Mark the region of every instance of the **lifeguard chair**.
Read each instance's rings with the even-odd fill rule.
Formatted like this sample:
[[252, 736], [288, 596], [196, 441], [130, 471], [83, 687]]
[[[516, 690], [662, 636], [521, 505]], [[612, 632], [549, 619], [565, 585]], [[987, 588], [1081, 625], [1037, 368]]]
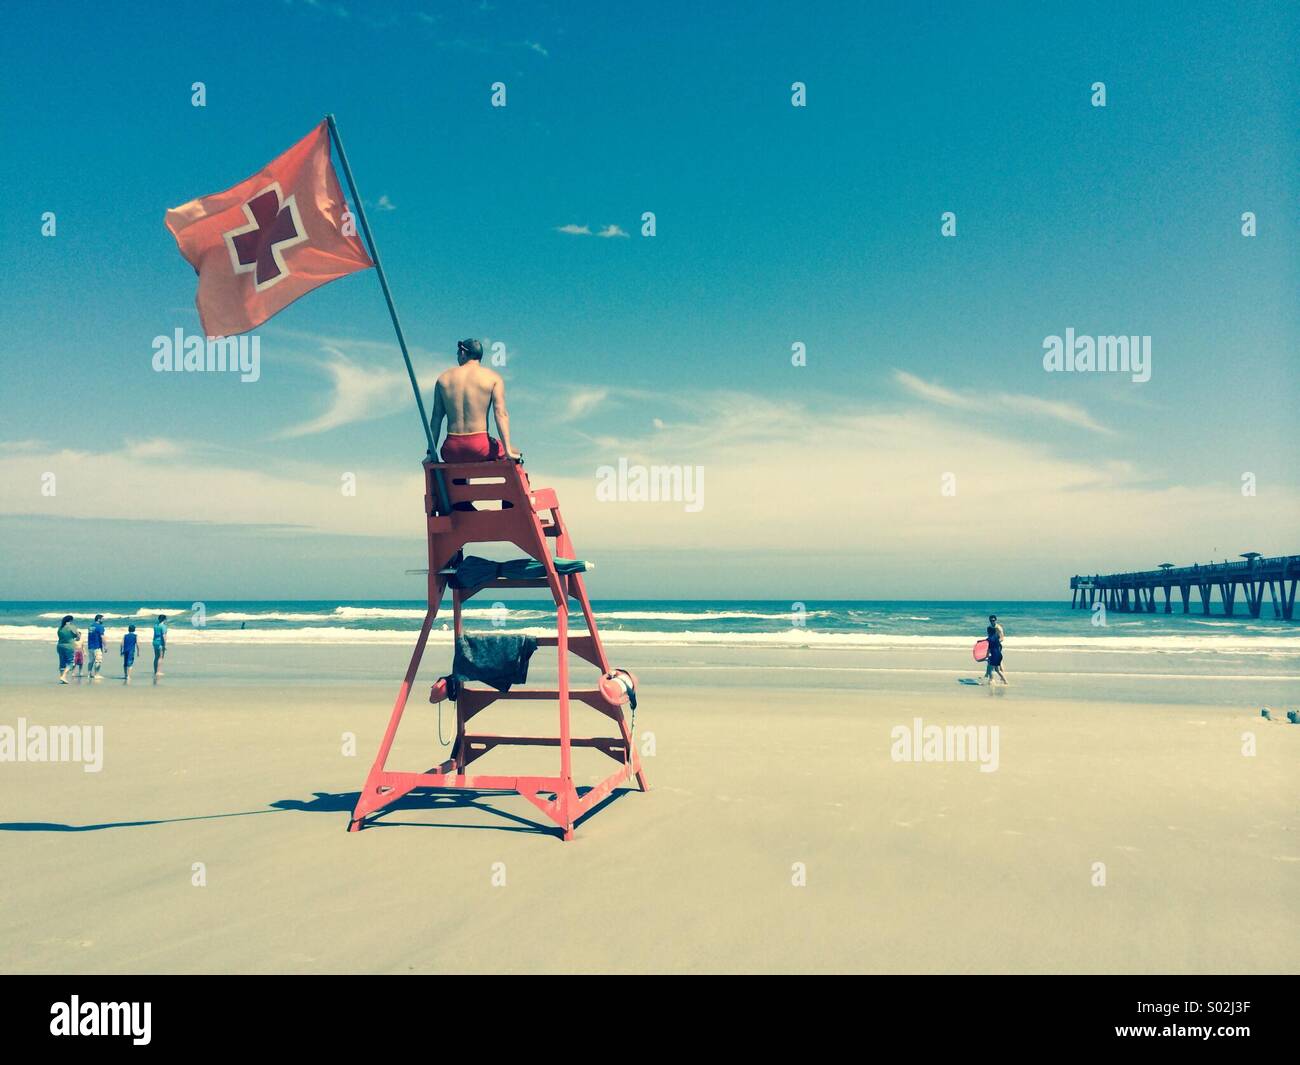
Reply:
[[[589, 565], [576, 559], [554, 489], [532, 489], [520, 459], [471, 463], [424, 462], [428, 550], [428, 606], [417, 643], [378, 752], [354, 810], [349, 829], [358, 832], [369, 817], [412, 791], [425, 788], [512, 792], [522, 795], [559, 826], [566, 841], [573, 838], [575, 824], [625, 781], [634, 777], [641, 792], [647, 786], [623, 707], [626, 702], [635, 707], [635, 689], [629, 673], [612, 670], [603, 647], [581, 574]], [[554, 691], [513, 687], [507, 692], [461, 685], [456, 700], [456, 728], [449, 759], [425, 772], [390, 772], [385, 766], [444, 593], [451, 584], [455, 637], [463, 633], [463, 604], [481, 591], [517, 588], [549, 588], [556, 607], [556, 635], [537, 638], [539, 647], [557, 647], [559, 680]], [[500, 699], [558, 702], [558, 736], [493, 734], [470, 729], [473, 719]], [[559, 773], [555, 776], [467, 775], [468, 765], [496, 748], [510, 745], [559, 747]], [[522, 566], [507, 564], [508, 576], [495, 575], [466, 586], [457, 576], [467, 544], [509, 541], [527, 554]], [[620, 764], [617, 770], [579, 795], [573, 779], [570, 753], [574, 747], [595, 748]], [[617, 737], [572, 737], [569, 711], [574, 700], [588, 705], [617, 725]], [[570, 652], [600, 671], [594, 688], [570, 689]], [[569, 599], [579, 602], [588, 633], [569, 635]]]

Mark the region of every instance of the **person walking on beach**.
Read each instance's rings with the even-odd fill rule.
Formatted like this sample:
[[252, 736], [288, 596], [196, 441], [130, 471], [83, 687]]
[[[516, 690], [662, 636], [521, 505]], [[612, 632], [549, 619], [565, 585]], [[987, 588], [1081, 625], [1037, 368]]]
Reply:
[[67, 673], [74, 665], [76, 644], [80, 638], [80, 634], [73, 624], [73, 615], [66, 615], [61, 620], [57, 638], [57, 647], [59, 663], [59, 683], [68, 684]]
[[122, 642], [120, 653], [123, 659], [124, 682], [129, 685], [131, 671], [137, 651], [138, 641], [135, 624], [130, 624]]
[[85, 664], [85, 654], [82, 639], [79, 634], [75, 644], [74, 655], [74, 663], [76, 671], [77, 680], [80, 682], [83, 678], [83, 671]]
[[986, 635], [988, 642], [986, 673], [986, 680], [990, 685], [995, 671], [1005, 686], [1008, 682], [1002, 669], [1004, 631], [998, 620], [996, 615], [990, 615]]
[[[457, 366], [443, 372], [437, 379], [431, 423], [435, 444], [440, 437], [444, 417], [447, 423], [447, 436], [441, 448], [441, 462], [480, 462], [509, 457], [515, 460], [521, 456], [511, 448], [503, 378], [494, 371], [482, 366], [483, 349], [481, 341], [474, 339], [458, 341]], [[487, 418], [489, 406], [494, 416], [500, 441], [489, 437]]]
[[88, 632], [87, 643], [90, 659], [88, 671], [91, 681], [98, 681], [102, 679], [101, 674], [103, 658], [105, 628], [102, 614], [97, 614]]
[[163, 675], [160, 669], [160, 664], [166, 653], [167, 616], [160, 613], [153, 630], [153, 644], [154, 658], [153, 669], [155, 678]]

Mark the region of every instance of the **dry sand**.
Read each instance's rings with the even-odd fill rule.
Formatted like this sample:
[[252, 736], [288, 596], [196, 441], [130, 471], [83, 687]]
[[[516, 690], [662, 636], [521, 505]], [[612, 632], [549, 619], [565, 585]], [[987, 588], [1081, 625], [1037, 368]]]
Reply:
[[[9, 972], [498, 972], [683, 971], [902, 972], [1294, 972], [1300, 969], [1300, 844], [1296, 822], [1300, 727], [1265, 722], [1252, 713], [1194, 706], [1043, 700], [1017, 687], [995, 695], [950, 684], [931, 694], [667, 687], [648, 696], [636, 725], [643, 743], [652, 732], [656, 751], [645, 759], [652, 791], [621, 794], [581, 825], [571, 844], [539, 831], [539, 815], [519, 796], [412, 801], [357, 835], [344, 829], [386, 720], [394, 684], [149, 686], [140, 685], [0, 687], [0, 724], [104, 723], [105, 767], [96, 775], [71, 764], [0, 764], [0, 967]], [[1000, 768], [985, 774], [974, 764], [904, 764], [891, 760], [891, 729], [920, 717], [927, 723], [1000, 726]], [[435, 711], [415, 696], [391, 767], [418, 769], [440, 760]], [[484, 771], [550, 768], [554, 752], [501, 750], [481, 761]], [[575, 768], [594, 777], [609, 762], [581, 751]], [[1244, 732], [1257, 736], [1257, 755], [1242, 755]], [[205, 866], [206, 886], [192, 886], [193, 862]], [[346, 732], [356, 733], [356, 756], [341, 753]], [[807, 885], [793, 886], [795, 863], [805, 863]], [[1105, 863], [1105, 887], [1093, 886], [1095, 862]]]

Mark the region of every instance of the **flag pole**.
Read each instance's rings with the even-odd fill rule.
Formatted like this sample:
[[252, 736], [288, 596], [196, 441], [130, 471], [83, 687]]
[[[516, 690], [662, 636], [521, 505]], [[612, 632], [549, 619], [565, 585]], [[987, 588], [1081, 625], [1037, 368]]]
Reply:
[[403, 332], [386, 277], [347, 158], [337, 127], [334, 115], [330, 112], [326, 117], [330, 135], [337, 152], [348, 184], [361, 226], [387, 305], [415, 398], [428, 444], [428, 453], [431, 458], [436, 457], [435, 442], [428, 416], [426, 412]]

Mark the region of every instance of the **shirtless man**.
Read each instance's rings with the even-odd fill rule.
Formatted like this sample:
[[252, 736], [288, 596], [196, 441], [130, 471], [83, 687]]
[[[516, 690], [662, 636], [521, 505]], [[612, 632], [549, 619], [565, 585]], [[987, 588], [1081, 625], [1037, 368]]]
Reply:
[[[515, 460], [521, 457], [511, 446], [503, 380], [497, 373], [482, 366], [483, 345], [476, 338], [458, 341], [457, 367], [444, 371], [437, 380], [431, 422], [435, 443], [441, 434], [443, 418], [447, 420], [447, 437], [441, 448], [441, 462], [473, 462], [500, 459], [503, 452]], [[490, 404], [501, 442], [489, 437], [487, 430], [487, 412]]]
[[993, 682], [993, 675], [995, 671], [1004, 685], [1008, 684], [1007, 679], [1002, 669], [1003, 651], [1002, 647], [1005, 636], [1003, 628], [1000, 624], [996, 615], [990, 615], [986, 634], [988, 644], [986, 674], [985, 678], [990, 686]]

